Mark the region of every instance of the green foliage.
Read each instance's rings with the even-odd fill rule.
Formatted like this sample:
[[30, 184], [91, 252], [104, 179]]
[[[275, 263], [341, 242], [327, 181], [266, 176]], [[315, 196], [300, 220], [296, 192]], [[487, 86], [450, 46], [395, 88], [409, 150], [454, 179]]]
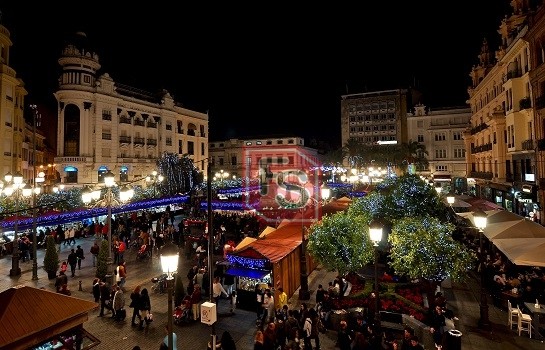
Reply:
[[448, 223], [442, 223], [434, 217], [427, 216], [411, 218], [407, 217], [396, 221], [388, 238], [391, 245], [390, 256], [390, 265], [399, 274], [408, 276], [412, 279], [419, 278], [439, 282], [449, 277], [454, 280], [460, 280], [464, 278], [468, 270], [472, 268], [475, 262], [473, 256], [463, 245], [452, 238], [454, 226]]
[[44, 263], [44, 270], [48, 272], [56, 272], [59, 267], [59, 263], [60, 263], [57, 249], [55, 240], [52, 235], [48, 235], [46, 239], [46, 250], [43, 263]]
[[311, 226], [310, 229], [307, 249], [314, 259], [320, 263], [336, 270], [341, 274], [358, 271], [362, 268], [374, 258], [374, 248], [369, 238], [368, 228], [368, 224], [363, 217], [336, 214], [331, 216], [324, 217], [322, 221]]
[[158, 185], [158, 189], [161, 196], [167, 195], [170, 196], [188, 192], [198, 184], [197, 180], [200, 179], [198, 170], [195, 166], [192, 159], [187, 156], [180, 157], [178, 154], [165, 152], [157, 161], [157, 165], [160, 174], [164, 175], [164, 180]]
[[96, 273], [96, 277], [100, 278], [101, 279], [105, 278], [106, 275], [108, 271], [108, 266], [107, 261], [109, 252], [109, 248], [110, 248], [107, 240], [102, 240], [100, 243], [100, 247], [98, 257], [97, 255]]

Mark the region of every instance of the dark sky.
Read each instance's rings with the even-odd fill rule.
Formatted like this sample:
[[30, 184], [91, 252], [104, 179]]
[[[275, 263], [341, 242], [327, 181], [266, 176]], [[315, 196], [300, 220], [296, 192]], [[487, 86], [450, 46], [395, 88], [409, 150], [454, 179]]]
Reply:
[[485, 36], [495, 49], [498, 38], [496, 31], [504, 15], [510, 13], [509, 0], [411, 1], [359, 1], [357, 6], [328, 2], [321, 7], [310, 1], [306, 6], [280, 3], [240, 6], [231, 2], [227, 5], [188, 6], [178, 2], [162, 2], [140, 6], [133, 2], [107, 2], [97, 1], [82, 3], [71, 1], [33, 2], [21, 0], [0, 4], [3, 25], [10, 31], [13, 43], [10, 64], [25, 83], [29, 94], [27, 102], [56, 104], [53, 97], [59, 73], [58, 58], [66, 40], [77, 31], [84, 31], [101, 59], [102, 73], [107, 73], [117, 82], [152, 92], [165, 89], [187, 108], [203, 112], [209, 111], [211, 140], [287, 134], [327, 141], [340, 147], [340, 98], [342, 94], [415, 86], [423, 92], [426, 105], [436, 107], [465, 105], [470, 68], [477, 63], [477, 54]]

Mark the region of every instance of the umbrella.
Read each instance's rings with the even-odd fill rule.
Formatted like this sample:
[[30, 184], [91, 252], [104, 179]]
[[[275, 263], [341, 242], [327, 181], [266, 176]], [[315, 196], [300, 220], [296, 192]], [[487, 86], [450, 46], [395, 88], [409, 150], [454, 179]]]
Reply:
[[531, 220], [523, 218], [517, 221], [510, 221], [494, 223], [486, 226], [484, 230], [484, 235], [494, 243], [496, 239], [513, 239], [522, 238], [526, 239], [535, 238], [545, 238], [545, 227]]
[[[497, 223], [513, 221], [519, 221], [524, 217], [505, 210], [489, 210], [484, 212], [487, 214], [487, 226]], [[465, 212], [461, 213], [456, 214], [469, 220], [474, 227], [475, 223], [473, 215], [474, 212]]]
[[520, 266], [538, 266], [545, 267], [545, 238], [532, 238], [530, 239], [498, 239], [494, 241], [494, 245], [513, 263]]
[[456, 197], [454, 199], [454, 203], [451, 205], [448, 203], [446, 198], [444, 199], [443, 200], [444, 203], [453, 207], [460, 208], [468, 208], [472, 206], [472, 205], [467, 202]]

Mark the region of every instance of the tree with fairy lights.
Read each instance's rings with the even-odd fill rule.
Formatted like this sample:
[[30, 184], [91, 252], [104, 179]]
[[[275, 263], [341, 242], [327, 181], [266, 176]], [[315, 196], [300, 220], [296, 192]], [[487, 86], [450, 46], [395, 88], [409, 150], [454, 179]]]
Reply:
[[424, 217], [407, 217], [396, 221], [388, 238], [391, 247], [389, 258], [389, 264], [398, 274], [408, 276], [411, 280], [418, 279], [427, 282], [429, 290], [433, 293], [437, 285], [449, 277], [455, 282], [463, 279], [476, 262], [475, 258], [463, 244], [453, 239], [452, 234], [455, 226], [449, 223], [444, 223], [433, 217], [427, 216]]
[[[448, 277], [455, 279], [463, 278], [472, 267], [474, 262], [471, 254], [464, 245], [453, 239], [454, 226], [449, 223], [448, 207], [441, 201], [435, 190], [415, 175], [406, 174], [397, 178], [389, 179], [377, 186], [376, 190], [364, 197], [355, 199], [347, 211], [324, 217], [323, 221], [310, 226], [309, 245], [310, 255], [326, 266], [336, 269], [340, 272], [347, 271], [344, 265], [348, 265], [352, 269], [361, 265], [362, 261], [356, 258], [354, 263], [346, 261], [354, 258], [351, 252], [355, 252], [359, 249], [368, 249], [372, 248], [366, 240], [368, 225], [372, 219], [379, 219], [383, 222], [386, 241], [389, 245], [389, 255], [390, 265], [398, 275], [405, 275], [411, 278], [419, 278], [436, 284]], [[364, 261], [370, 261], [366, 254]]]
[[310, 233], [307, 248], [309, 252], [317, 262], [323, 265], [336, 270], [342, 275], [351, 272], [356, 272], [362, 268], [374, 258], [374, 248], [367, 232], [369, 222], [364, 217], [358, 216], [352, 216], [341, 213], [338, 214], [324, 217], [319, 223], [312, 225]]
[[[180, 157], [178, 154], [165, 152], [157, 161], [157, 168], [159, 169], [159, 173], [163, 175], [165, 179], [158, 186], [159, 192], [164, 196], [170, 196], [190, 192], [198, 183], [199, 175], [199, 171], [195, 166], [193, 160], [186, 155]], [[202, 176], [200, 178], [202, 181]]]

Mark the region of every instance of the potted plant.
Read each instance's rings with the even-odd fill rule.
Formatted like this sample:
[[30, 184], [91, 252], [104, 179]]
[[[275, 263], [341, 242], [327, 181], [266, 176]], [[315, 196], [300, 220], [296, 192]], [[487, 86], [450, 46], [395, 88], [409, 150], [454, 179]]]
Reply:
[[56, 278], [56, 274], [59, 267], [59, 258], [56, 245], [55, 240], [53, 236], [49, 235], [46, 240], [46, 250], [44, 258], [44, 268], [48, 275], [48, 279], [52, 279]]

